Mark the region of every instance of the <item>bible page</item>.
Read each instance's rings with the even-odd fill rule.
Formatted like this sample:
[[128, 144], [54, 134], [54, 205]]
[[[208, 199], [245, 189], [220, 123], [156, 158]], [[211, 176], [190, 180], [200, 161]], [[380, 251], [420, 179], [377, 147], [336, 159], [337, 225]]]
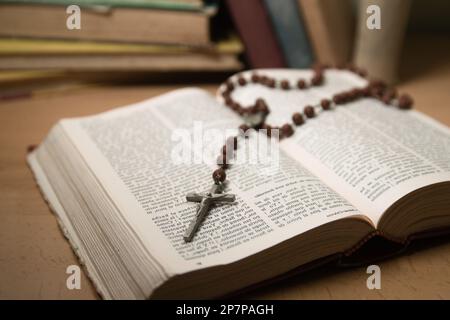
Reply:
[[[297, 128], [293, 136], [281, 142], [281, 149], [299, 162], [331, 188], [340, 194], [373, 221], [376, 225], [384, 211], [397, 200], [412, 191], [431, 184], [450, 180], [450, 131], [447, 127], [417, 111], [411, 110], [400, 110], [396, 107], [387, 105], [373, 98], [364, 98], [326, 111], [320, 111], [314, 119], [307, 119], [305, 124]], [[367, 84], [366, 80], [348, 71], [325, 70], [323, 85], [303, 90], [274, 90], [255, 84], [233, 90], [233, 98], [244, 105], [248, 105], [257, 98], [261, 97], [265, 99], [271, 111], [266, 123], [278, 126], [286, 123], [292, 123], [291, 117], [294, 112], [302, 112], [305, 105], [316, 105], [323, 99], [331, 99], [333, 94], [357, 87], [363, 87]], [[285, 70], [255, 70], [278, 80], [287, 79], [295, 86], [295, 79], [311, 77], [311, 71]], [[251, 72], [243, 74], [250, 79]]]
[[276, 139], [268, 146], [274, 150], [261, 161], [255, 161], [253, 149], [260, 149], [257, 143], [268, 138], [254, 131], [248, 139], [240, 139], [236, 159], [245, 158], [250, 161], [237, 162], [227, 170], [227, 193], [236, 194], [236, 203], [216, 206], [212, 208], [191, 243], [186, 243], [183, 239], [184, 232], [196, 213], [198, 203], [185, 201], [187, 192], [207, 192], [213, 183], [211, 175], [217, 167], [215, 160], [228, 134], [237, 134], [236, 128], [243, 122], [241, 118], [217, 102], [215, 97], [204, 91], [194, 88], [180, 90], [130, 106], [117, 109], [96, 116], [65, 120], [62, 125], [112, 200], [154, 257], [166, 268], [169, 275], [239, 260], [301, 233], [331, 221], [361, 214], [349, 202], [325, 185], [315, 176], [279, 148]]

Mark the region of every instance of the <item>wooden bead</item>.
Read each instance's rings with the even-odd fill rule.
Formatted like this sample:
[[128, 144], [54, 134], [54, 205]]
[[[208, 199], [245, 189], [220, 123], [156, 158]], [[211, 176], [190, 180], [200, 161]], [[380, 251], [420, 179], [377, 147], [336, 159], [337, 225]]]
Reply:
[[322, 99], [320, 103], [323, 110], [329, 110], [331, 106], [331, 101], [327, 99]]
[[354, 100], [355, 98], [352, 91], [348, 91], [343, 94], [343, 95], [345, 102], [349, 102]]
[[246, 79], [244, 77], [240, 76], [238, 79], [238, 84], [241, 86], [245, 86], [247, 83]]
[[359, 99], [361, 94], [359, 90], [357, 89], [353, 89], [349, 92], [351, 99], [351, 100], [355, 100]]
[[344, 101], [342, 94], [335, 94], [333, 97], [333, 102], [338, 105], [338, 104], [342, 104]]
[[275, 79], [270, 78], [270, 79], [267, 80], [267, 86], [271, 88], [275, 88], [276, 84], [276, 83]]
[[257, 112], [261, 112], [265, 114], [267, 114], [269, 113], [269, 109], [264, 99], [262, 98], [258, 98], [255, 103], [255, 111]]
[[254, 83], [256, 83], [260, 82], [261, 78], [258, 74], [254, 73], [253, 73], [251, 77], [251, 81]]
[[363, 96], [365, 97], [369, 97], [370, 95], [370, 88], [371, 87], [368, 86], [364, 87], [361, 91]]
[[377, 99], [381, 99], [383, 95], [384, 92], [383, 87], [373, 86], [375, 87], [371, 87], [371, 96]]
[[232, 81], [228, 80], [225, 85], [226, 86], [226, 90], [228, 90], [230, 92], [234, 90], [234, 85]]
[[309, 118], [313, 118], [315, 115], [315, 111], [313, 107], [311, 106], [306, 106], [304, 109], [304, 114]]
[[385, 91], [381, 99], [383, 103], [388, 104], [390, 104], [392, 100], [396, 97], [397, 93], [396, 93], [395, 89], [389, 89]]
[[261, 84], [266, 85], [267, 85], [267, 83], [269, 79], [267, 76], [261, 76], [259, 81], [260, 81]]
[[311, 80], [311, 84], [314, 86], [318, 86], [318, 85], [322, 84], [323, 80], [323, 75], [320, 73], [318, 73], [313, 76]]
[[302, 115], [303, 114], [301, 114], [297, 112], [293, 114], [292, 119], [295, 125], [299, 126], [303, 124], [304, 124], [304, 119]]
[[281, 133], [282, 137], [288, 138], [289, 137], [293, 135], [294, 131], [294, 130], [290, 124], [284, 124], [281, 128]]
[[241, 110], [241, 106], [240, 104], [236, 102], [232, 102], [232, 105], [231, 103], [230, 108], [236, 112], [239, 112], [240, 108]]
[[215, 183], [218, 184], [225, 181], [226, 177], [226, 174], [224, 169], [222, 168], [217, 168], [213, 173], [212, 177]]
[[401, 109], [408, 109], [412, 108], [413, 104], [413, 100], [410, 96], [406, 94], [403, 94], [399, 97], [398, 102], [398, 107]]
[[234, 102], [232, 98], [230, 96], [226, 96], [225, 98], [224, 96], [224, 101], [225, 105], [228, 105], [226, 106], [231, 107]]
[[280, 84], [282, 89], [285, 90], [289, 90], [290, 88], [290, 84], [288, 80], [282, 80]]
[[306, 83], [303, 79], [299, 79], [301, 80], [298, 80], [297, 85], [298, 88], [300, 89], [304, 89], [306, 87]]

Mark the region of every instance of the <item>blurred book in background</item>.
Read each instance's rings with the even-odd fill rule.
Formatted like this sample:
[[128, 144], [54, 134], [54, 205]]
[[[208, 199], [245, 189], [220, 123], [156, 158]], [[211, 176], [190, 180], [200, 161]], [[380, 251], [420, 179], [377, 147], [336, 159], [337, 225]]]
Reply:
[[248, 0], [244, 1], [238, 0], [227, 0], [226, 2], [234, 23], [245, 46], [245, 52], [249, 65], [253, 68], [283, 68], [287, 66], [285, 60], [281, 47], [278, 42], [268, 14], [262, 0]]
[[235, 37], [219, 41], [210, 47], [202, 48], [195, 48], [184, 46], [169, 46], [146, 44], [127, 44], [53, 40], [9, 39], [0, 39], [0, 70], [11, 70], [60, 69], [72, 71], [119, 71], [123, 70], [136, 71], [194, 71], [198, 70], [209, 71], [222, 71], [237, 70], [243, 67], [236, 57], [242, 50], [242, 46], [238, 38]]
[[[243, 68], [308, 68], [315, 62], [337, 66], [353, 63], [367, 70], [371, 75], [391, 83], [397, 80], [399, 56], [403, 46], [404, 33], [408, 30], [426, 30], [434, 32], [450, 29], [446, 14], [449, 4], [435, 0], [425, 2], [418, 0], [375, 0], [371, 1], [331, 0], [228, 0], [224, 1], [206, 0], [78, 0], [77, 4], [81, 7], [81, 30], [68, 30], [65, 23], [69, 15], [66, 10], [73, 0], [0, 0], [0, 86], [6, 85], [10, 79], [14, 83], [21, 83], [20, 78], [27, 82], [37, 78], [47, 79], [48, 72], [57, 72], [58, 78], [97, 79], [135, 79], [134, 74], [140, 79], [153, 78], [153, 75], [191, 73], [184, 81], [192, 81], [192, 74], [212, 75], [201, 81], [218, 81], [213, 73], [223, 73], [222, 79]], [[372, 4], [380, 5], [382, 29], [370, 30], [366, 27], [367, 7]], [[408, 26], [409, 6], [412, 2], [412, 18]], [[173, 79], [183, 80], [182, 76]]]
[[[397, 82], [401, 51], [407, 26], [411, 3], [411, 0], [362, 0], [358, 2], [358, 20], [356, 40], [354, 55], [355, 64], [363, 67], [374, 77], [382, 79], [388, 83], [393, 84]], [[376, 5], [380, 8], [381, 16], [381, 29], [368, 29], [366, 20], [369, 15], [366, 12], [369, 5]]]
[[297, 2], [297, 0], [285, 0], [281, 1], [277, 0], [264, 0], [264, 2], [268, 11], [279, 43], [282, 49], [287, 65], [291, 68], [308, 68], [313, 64], [314, 60], [312, 51], [305, 26], [304, 26]]
[[26, 37], [93, 40], [128, 42], [179, 44], [198, 46], [205, 46], [210, 44], [210, 34], [209, 25], [210, 19], [217, 11], [216, 5], [204, 5], [198, 1], [173, 0], [169, 1], [130, 0], [80, 0], [75, 3], [81, 7], [81, 28], [71, 30], [66, 27], [67, 14], [65, 9], [74, 2], [69, 0], [18, 0], [3, 2], [0, 7], [0, 35], [7, 36], [22, 36]]
[[352, 9], [352, 3], [348, 0], [297, 0], [305, 21], [316, 57], [316, 62], [334, 65], [341, 65], [346, 63], [350, 60], [352, 49], [354, 34], [354, 17]]
[[123, 74], [127, 73], [129, 79], [144, 78], [146, 73], [151, 77], [156, 74], [171, 73], [190, 73], [194, 72], [209, 73], [223, 72], [228, 74], [242, 69], [243, 65], [239, 58], [243, 50], [240, 38], [234, 35], [234, 31], [229, 19], [224, 18], [218, 1], [186, 0], [80, 0], [76, 2], [81, 8], [81, 29], [69, 30], [66, 26], [66, 21], [69, 16], [65, 9], [74, 2], [67, 0], [29, 0], [9, 1], [0, 2], [0, 72], [6, 73], [0, 85], [4, 86], [8, 84], [8, 80], [15, 84], [30, 81], [30, 74], [36, 79], [41, 75], [43, 80], [47, 79], [48, 71], [57, 72], [61, 80], [73, 78], [97, 81], [98, 79], [125, 80]]

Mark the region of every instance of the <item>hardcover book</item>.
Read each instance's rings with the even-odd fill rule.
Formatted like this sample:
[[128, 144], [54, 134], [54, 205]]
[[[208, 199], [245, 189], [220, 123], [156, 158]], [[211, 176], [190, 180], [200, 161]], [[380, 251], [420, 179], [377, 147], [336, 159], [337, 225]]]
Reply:
[[[45, 197], [66, 236], [101, 296], [107, 299], [186, 298], [207, 298], [222, 297], [269, 280], [331, 260], [346, 264], [367, 261], [361, 253], [369, 238], [379, 237], [399, 251], [416, 237], [446, 230], [450, 225], [450, 129], [417, 111], [396, 109], [372, 98], [364, 98], [322, 113], [299, 127], [289, 139], [275, 141], [276, 152], [270, 153], [263, 164], [249, 161], [233, 164], [227, 172], [227, 191], [236, 195], [236, 204], [214, 207], [191, 242], [184, 242], [183, 234], [196, 213], [196, 204], [185, 200], [189, 192], [208, 190], [211, 182], [212, 164], [195, 160], [201, 149], [189, 149], [198, 126], [220, 133], [239, 126], [243, 119], [224, 106], [220, 93], [226, 88], [220, 86], [217, 96], [196, 88], [181, 89], [152, 99], [92, 116], [62, 120], [56, 123], [42, 143], [28, 155], [28, 162]], [[257, 84], [242, 85], [233, 91], [233, 98], [244, 105], [253, 104], [256, 98], [263, 97], [271, 107], [268, 123], [279, 125], [290, 121], [290, 115], [306, 104], [312, 105], [339, 92], [368, 84], [366, 80], [348, 71], [326, 69], [323, 86], [302, 90], [277, 90]], [[293, 80], [312, 76], [311, 70], [264, 69], [257, 72], [278, 79]], [[237, 160], [254, 147], [263, 133], [253, 131], [243, 142], [246, 147], [237, 149]], [[191, 151], [182, 161], [176, 157], [184, 147]], [[251, 70], [232, 76], [250, 79]], [[372, 252], [371, 259], [382, 257]]]
[[[0, 36], [15, 37], [62, 39], [74, 39], [102, 41], [130, 42], [200, 46], [211, 46], [210, 31], [210, 20], [217, 10], [216, 6], [205, 6], [195, 9], [172, 10], [164, 6], [154, 6], [158, 3], [152, 1], [148, 2], [140, 0], [136, 1], [84, 1], [80, 3], [82, 16], [80, 29], [68, 29], [65, 24], [69, 16], [66, 12], [67, 1], [47, 1], [22, 1], [18, 2], [8, 1], [0, 4]], [[167, 5], [175, 2], [166, 2]]]

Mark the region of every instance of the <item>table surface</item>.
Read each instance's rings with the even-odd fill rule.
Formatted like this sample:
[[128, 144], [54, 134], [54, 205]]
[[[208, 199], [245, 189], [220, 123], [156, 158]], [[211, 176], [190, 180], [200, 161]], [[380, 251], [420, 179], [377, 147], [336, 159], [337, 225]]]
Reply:
[[[94, 299], [98, 297], [91, 283], [83, 273], [81, 290], [70, 290], [66, 289], [66, 266], [79, 264], [68, 243], [64, 238], [55, 219], [41, 195], [25, 162], [27, 145], [40, 143], [51, 127], [60, 118], [92, 114], [135, 102], [182, 87], [181, 85], [148, 85], [146, 86], [100, 87], [86, 88], [27, 99], [3, 102], [0, 107], [0, 299]], [[411, 251], [407, 254], [380, 263], [382, 284], [381, 290], [368, 290], [366, 286], [367, 275], [365, 267], [344, 269], [331, 268], [315, 270], [244, 294], [244, 298], [287, 299], [390, 299], [401, 298], [450, 299], [450, 238], [446, 237], [423, 249]], [[450, 126], [450, 80], [449, 45], [443, 45], [442, 50], [434, 51], [437, 59], [422, 59], [409, 55], [403, 65], [414, 65], [414, 68], [403, 68], [402, 73], [404, 80], [398, 89], [410, 93], [416, 101], [416, 108]], [[209, 84], [200, 87], [213, 92], [217, 86]], [[412, 51], [423, 44], [413, 42], [408, 45]], [[438, 64], [439, 58], [447, 63]]]

